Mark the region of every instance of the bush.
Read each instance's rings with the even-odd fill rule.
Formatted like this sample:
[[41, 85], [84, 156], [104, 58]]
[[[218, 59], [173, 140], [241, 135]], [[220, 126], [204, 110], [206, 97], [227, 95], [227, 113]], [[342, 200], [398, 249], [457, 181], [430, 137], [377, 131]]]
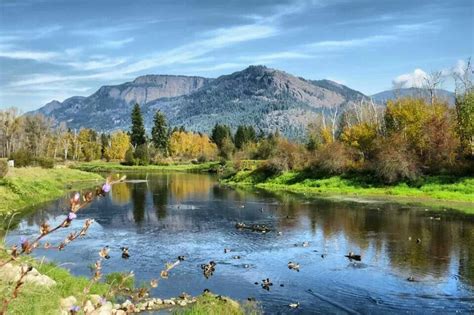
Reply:
[[38, 158], [36, 159], [35, 160], [36, 164], [43, 168], [47, 169], [51, 169], [54, 168], [55, 164], [55, 163], [54, 159], [50, 158]]
[[139, 165], [143, 165], [145, 166], [150, 164], [150, 153], [146, 144], [144, 144], [137, 146], [137, 148], [135, 150], [134, 156], [136, 160], [135, 162], [137, 163], [137, 161]]
[[386, 184], [391, 184], [405, 180], [413, 181], [417, 179], [420, 173], [416, 159], [416, 155], [408, 149], [408, 144], [400, 135], [394, 135], [394, 136], [381, 140], [378, 146], [378, 150], [376, 154], [375, 159], [372, 164], [373, 170], [376, 176]]
[[316, 152], [316, 156], [313, 162], [312, 161], [311, 169], [316, 172], [321, 173], [325, 175], [339, 175], [350, 170], [353, 164], [354, 159], [352, 150], [343, 144], [339, 142], [334, 142], [321, 146]]
[[15, 166], [16, 167], [25, 167], [29, 166], [33, 164], [33, 159], [28, 151], [24, 149], [21, 149], [11, 154], [9, 160], [14, 160]]
[[8, 171], [8, 162], [5, 160], [0, 160], [0, 178], [4, 178], [7, 175]]
[[120, 163], [123, 165], [127, 165], [130, 166], [135, 165], [135, 161], [133, 152], [133, 148], [131, 147], [126, 151], [124, 161]]

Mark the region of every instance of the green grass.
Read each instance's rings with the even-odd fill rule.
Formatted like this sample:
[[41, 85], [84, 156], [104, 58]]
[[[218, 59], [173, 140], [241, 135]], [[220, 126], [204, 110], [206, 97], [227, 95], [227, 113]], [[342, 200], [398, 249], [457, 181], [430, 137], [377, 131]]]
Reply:
[[175, 311], [174, 314], [187, 315], [219, 315], [223, 314], [230, 315], [257, 314], [262, 314], [258, 307], [256, 303], [250, 303], [250, 302], [241, 304], [229, 298], [225, 297], [221, 297], [211, 293], [205, 293], [198, 297], [196, 302], [189, 307]]
[[203, 171], [208, 171], [214, 168], [219, 162], [209, 162], [197, 164], [188, 163], [186, 164], [153, 165], [143, 166], [133, 166], [121, 165], [120, 163], [114, 162], [95, 161], [93, 162], [87, 162], [79, 163], [69, 166], [72, 168], [90, 172], [98, 172], [121, 171], [194, 171], [198, 172]]
[[[56, 281], [56, 285], [49, 288], [42, 287], [32, 284], [26, 284], [21, 287], [18, 297], [11, 302], [8, 309], [8, 314], [19, 314], [23, 315], [38, 314], [59, 314], [60, 304], [61, 299], [72, 295], [76, 297], [79, 304], [84, 296], [83, 289], [89, 286], [90, 280], [84, 277], [79, 277], [71, 275], [67, 270], [57, 266], [52, 263], [42, 263], [29, 257], [22, 258], [22, 262], [27, 262], [38, 270], [42, 274], [46, 275]], [[108, 291], [110, 286], [104, 283], [96, 283], [91, 286], [90, 294], [105, 295]], [[0, 297], [2, 301], [6, 297], [10, 296], [13, 288], [11, 284], [5, 282], [0, 279]]]
[[241, 171], [229, 178], [222, 180], [225, 184], [250, 186], [270, 190], [282, 190], [322, 196], [337, 196], [370, 197], [377, 199], [385, 199], [403, 202], [413, 202], [437, 207], [447, 207], [464, 211], [470, 213], [474, 213], [474, 178], [470, 177], [459, 178], [446, 176], [436, 176], [423, 178], [416, 183], [401, 183], [389, 186], [373, 183], [370, 179], [359, 176], [348, 177], [336, 176], [321, 178], [312, 178], [302, 172], [287, 172], [277, 176], [267, 177], [262, 172], [258, 171]]
[[66, 192], [73, 189], [85, 188], [102, 181], [103, 177], [97, 174], [65, 168], [44, 169], [37, 167], [29, 167], [27, 168], [15, 168], [10, 170], [6, 177], [0, 180], [0, 214], [19, 210], [61, 197]]

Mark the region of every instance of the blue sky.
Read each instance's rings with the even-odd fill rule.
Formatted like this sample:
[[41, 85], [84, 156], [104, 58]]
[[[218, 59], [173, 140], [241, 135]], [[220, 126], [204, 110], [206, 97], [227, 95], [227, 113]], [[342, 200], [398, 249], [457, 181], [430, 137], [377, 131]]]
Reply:
[[[61, 101], [70, 96], [91, 94], [101, 86], [126, 82], [144, 74], [178, 74], [214, 77], [240, 70], [251, 64], [262, 64], [309, 79], [331, 79], [367, 94], [372, 94], [392, 87], [394, 81], [408, 86], [419, 83], [425, 73], [436, 70], [448, 71], [461, 67], [463, 61], [474, 54], [474, 2], [470, 0], [393, 0], [305, 0], [215, 1], [89, 0], [0, 0], [0, 108], [16, 106], [25, 111], [39, 107], [54, 99]], [[450, 89], [452, 85], [447, 77], [443, 87]]]

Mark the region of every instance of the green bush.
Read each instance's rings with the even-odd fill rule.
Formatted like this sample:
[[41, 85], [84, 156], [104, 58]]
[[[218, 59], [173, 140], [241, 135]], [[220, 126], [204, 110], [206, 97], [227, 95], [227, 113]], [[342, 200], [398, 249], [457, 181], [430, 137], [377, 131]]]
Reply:
[[125, 154], [124, 161], [120, 163], [123, 165], [127, 165], [130, 166], [135, 165], [135, 161], [134, 157], [133, 148], [130, 147], [126, 152]]
[[35, 161], [37, 165], [41, 167], [46, 169], [50, 169], [54, 168], [55, 163], [54, 159], [50, 158], [37, 158]]
[[137, 148], [135, 150], [134, 156], [136, 160], [135, 162], [138, 162], [139, 165], [143, 165], [145, 166], [150, 164], [150, 153], [147, 145], [145, 144], [144, 144], [137, 146]]
[[8, 172], [8, 162], [5, 160], [0, 160], [0, 178], [2, 178], [6, 176]]
[[16, 167], [25, 167], [29, 166], [33, 164], [33, 159], [28, 151], [24, 149], [21, 149], [11, 154], [9, 160], [14, 160], [15, 166]]

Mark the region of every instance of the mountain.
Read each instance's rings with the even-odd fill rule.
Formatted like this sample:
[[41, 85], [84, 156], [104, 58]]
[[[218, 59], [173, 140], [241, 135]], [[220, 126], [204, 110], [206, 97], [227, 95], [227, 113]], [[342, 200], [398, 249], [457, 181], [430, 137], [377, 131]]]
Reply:
[[[389, 100], [395, 99], [399, 97], [404, 97], [408, 96], [417, 97], [422, 97], [427, 100], [431, 99], [430, 98], [429, 93], [426, 89], [417, 88], [411, 87], [413, 88], [404, 88], [393, 90], [388, 90], [372, 95], [371, 97], [374, 101], [378, 103], [385, 104]], [[435, 92], [437, 97], [447, 100], [450, 105], [454, 105], [455, 99], [455, 94], [449, 91], [441, 89], [436, 89]]]
[[69, 128], [74, 128], [89, 127], [103, 131], [109, 131], [117, 129], [128, 129], [129, 117], [133, 104], [137, 103], [142, 104], [162, 98], [166, 98], [179, 96], [191, 93], [211, 81], [211, 79], [201, 77], [166, 75], [147, 75], [138, 77], [134, 81], [112, 86], [103, 86], [95, 93], [87, 97], [74, 96], [61, 102], [55, 100], [49, 103], [37, 110], [29, 113], [33, 114], [38, 113], [54, 118], [57, 122], [66, 122]]
[[117, 129], [129, 130], [131, 108], [136, 101], [140, 104], [144, 115], [146, 128], [150, 130], [154, 113], [159, 109], [166, 115], [171, 126], [184, 125], [188, 130], [209, 132], [216, 123], [226, 123], [234, 129], [240, 124], [249, 124], [266, 132], [278, 130], [287, 136], [294, 138], [301, 137], [304, 133], [307, 125], [325, 108], [344, 107], [367, 96], [338, 83], [327, 80], [312, 81], [297, 77], [282, 71], [261, 66], [251, 66], [243, 70], [213, 79], [197, 77], [154, 75], [143, 76], [121, 85], [101, 87], [97, 92], [86, 98], [74, 97], [61, 102], [53, 101], [36, 111], [60, 121], [65, 121], [70, 128], [90, 127], [102, 131], [111, 131]]

